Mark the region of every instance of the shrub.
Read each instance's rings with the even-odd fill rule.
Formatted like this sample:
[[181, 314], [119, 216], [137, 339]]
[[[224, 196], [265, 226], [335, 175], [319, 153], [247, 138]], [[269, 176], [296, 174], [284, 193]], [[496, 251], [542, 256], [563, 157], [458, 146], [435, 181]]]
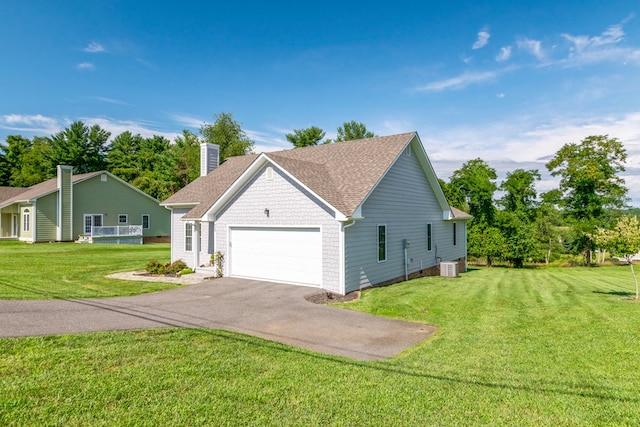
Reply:
[[146, 269], [147, 273], [152, 274], [164, 274], [166, 271], [165, 265], [154, 259], [155, 260], [149, 260], [146, 265]]
[[172, 274], [176, 274], [183, 270], [187, 269], [188, 267], [185, 262], [184, 262], [180, 260], [177, 260], [172, 263], [166, 266], [166, 273]]
[[188, 268], [181, 270], [178, 274], [178, 276], [187, 275], [185, 274], [190, 274], [194, 273], [193, 269], [189, 268]]

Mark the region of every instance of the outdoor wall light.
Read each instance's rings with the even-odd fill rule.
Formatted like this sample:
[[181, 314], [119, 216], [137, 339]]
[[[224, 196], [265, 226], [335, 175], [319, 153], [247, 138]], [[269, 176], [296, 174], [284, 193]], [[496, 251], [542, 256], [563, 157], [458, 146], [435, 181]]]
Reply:
[[270, 213], [270, 212], [268, 208], [266, 208], [264, 209], [264, 213], [268, 218]]

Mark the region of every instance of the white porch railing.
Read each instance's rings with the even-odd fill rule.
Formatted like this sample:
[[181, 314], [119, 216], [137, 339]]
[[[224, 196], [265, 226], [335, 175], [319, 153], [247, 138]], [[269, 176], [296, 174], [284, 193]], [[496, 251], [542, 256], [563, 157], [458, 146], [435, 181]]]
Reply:
[[91, 239], [92, 243], [105, 243], [128, 244], [143, 244], [143, 230], [142, 225], [127, 225], [125, 226], [93, 226], [92, 228]]

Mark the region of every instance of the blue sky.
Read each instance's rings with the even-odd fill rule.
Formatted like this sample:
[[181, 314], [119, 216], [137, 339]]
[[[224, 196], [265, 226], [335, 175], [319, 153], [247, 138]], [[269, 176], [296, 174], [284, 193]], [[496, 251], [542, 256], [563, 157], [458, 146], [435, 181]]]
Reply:
[[256, 152], [290, 148], [284, 134], [311, 125], [322, 127], [331, 138], [343, 122], [357, 119], [380, 136], [417, 130], [439, 177], [446, 179], [466, 161], [480, 156], [499, 172], [500, 179], [516, 168], [539, 169], [544, 178], [537, 187], [542, 192], [556, 185], [543, 164], [565, 143], [578, 142], [588, 135], [605, 134], [621, 139], [629, 154], [625, 179], [635, 206], [640, 206], [640, 5], [637, 1], [493, 1], [485, 4], [475, 1], [316, 2], [114, 1], [0, 1], [0, 53], [0, 141], [13, 134], [49, 136], [76, 120], [101, 126], [116, 135], [126, 129], [147, 136], [158, 133], [171, 139], [185, 128], [194, 131], [221, 111], [231, 112], [256, 144]]

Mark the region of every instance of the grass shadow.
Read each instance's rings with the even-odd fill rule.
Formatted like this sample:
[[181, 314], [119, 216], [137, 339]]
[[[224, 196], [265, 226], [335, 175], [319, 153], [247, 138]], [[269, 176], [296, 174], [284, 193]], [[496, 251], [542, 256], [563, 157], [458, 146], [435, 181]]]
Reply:
[[601, 291], [591, 291], [596, 294], [612, 295], [617, 296], [628, 297], [635, 296], [635, 292], [621, 291], [607, 291], [609, 292]]

